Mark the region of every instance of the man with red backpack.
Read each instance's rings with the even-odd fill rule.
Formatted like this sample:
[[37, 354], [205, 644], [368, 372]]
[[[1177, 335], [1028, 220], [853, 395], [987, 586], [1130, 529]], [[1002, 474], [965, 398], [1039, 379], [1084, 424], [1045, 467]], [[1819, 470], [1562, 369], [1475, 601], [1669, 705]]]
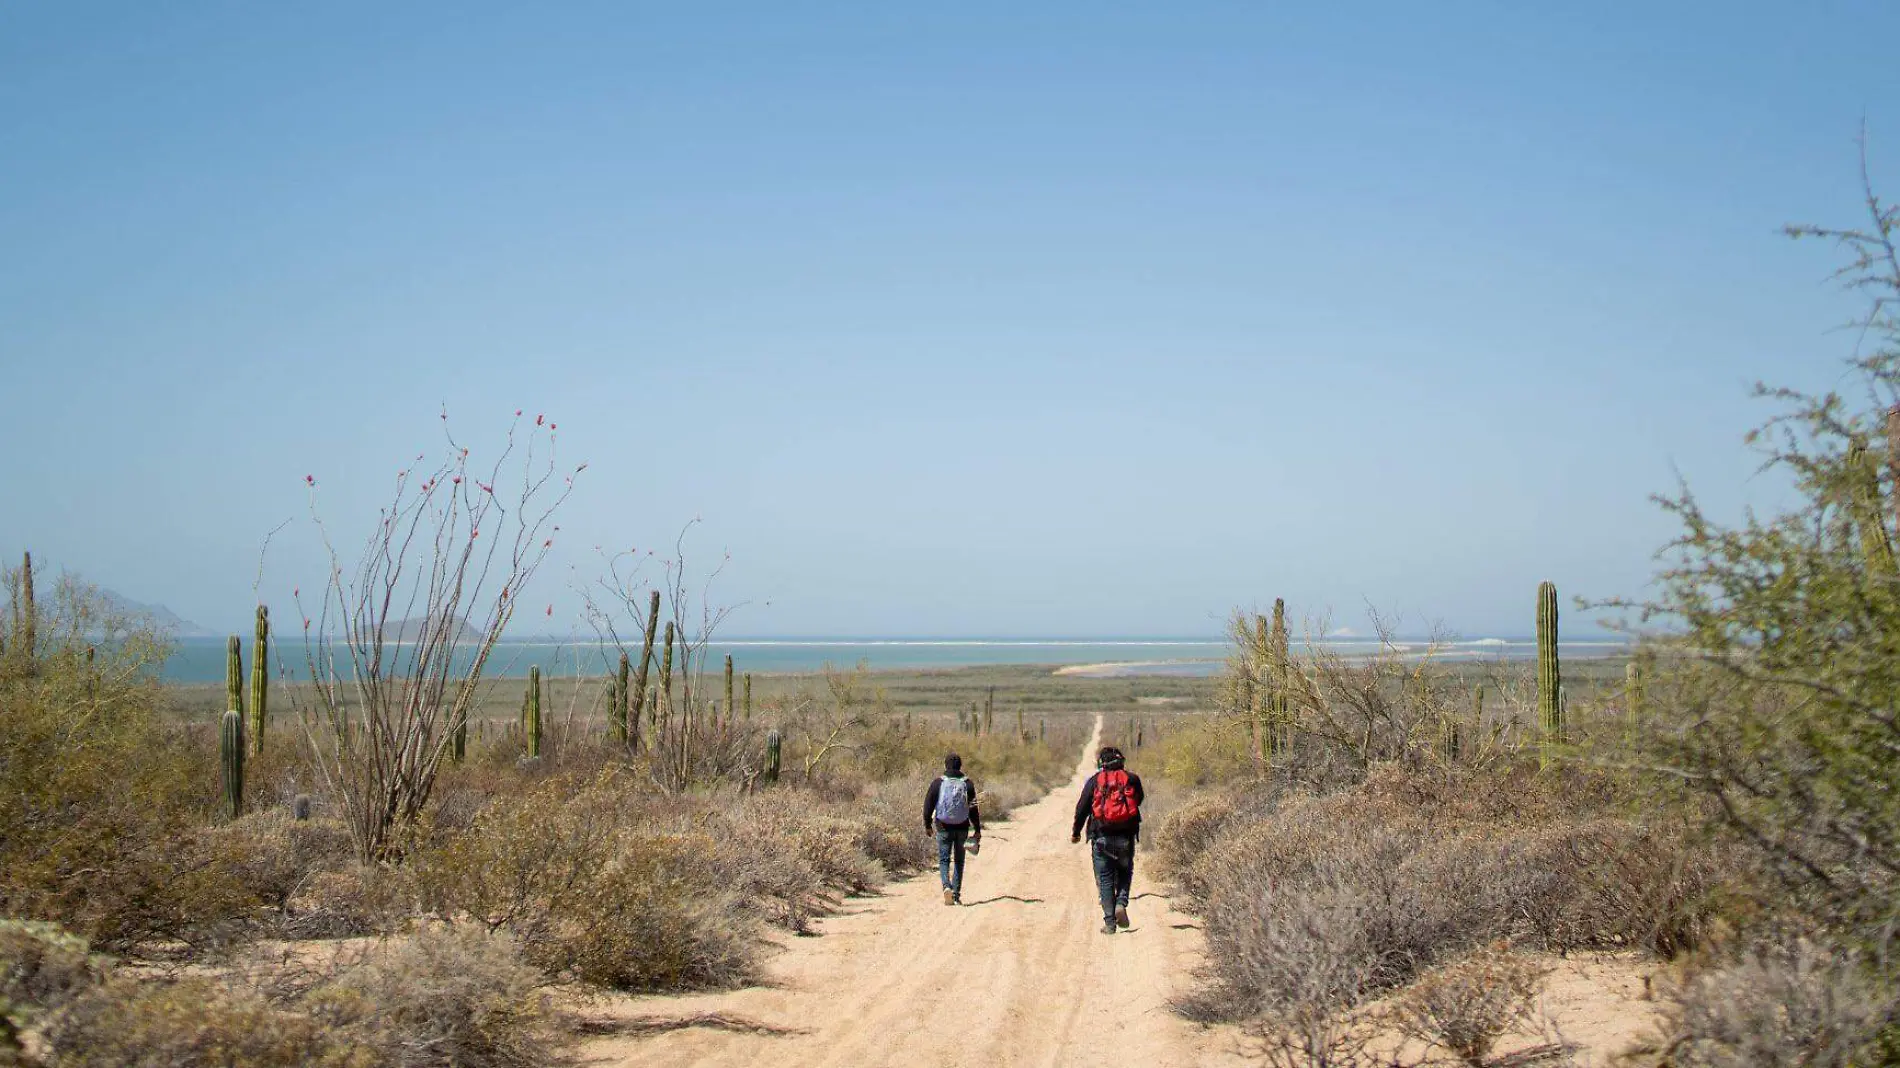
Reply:
[[1086, 825], [1091, 848], [1093, 866], [1104, 917], [1103, 934], [1110, 934], [1129, 926], [1128, 907], [1140, 818], [1139, 808], [1144, 795], [1140, 778], [1126, 771], [1122, 751], [1108, 745], [1098, 752], [1098, 771], [1087, 779], [1076, 807], [1071, 840], [1079, 843]]

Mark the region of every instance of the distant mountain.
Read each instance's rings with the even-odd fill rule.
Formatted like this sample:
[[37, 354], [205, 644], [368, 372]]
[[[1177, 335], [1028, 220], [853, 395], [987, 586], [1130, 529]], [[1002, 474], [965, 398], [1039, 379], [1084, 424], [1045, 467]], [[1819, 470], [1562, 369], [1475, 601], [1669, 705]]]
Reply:
[[[415, 641], [431, 621], [426, 617], [413, 617], [388, 622], [384, 625], [383, 633], [385, 641], [403, 642]], [[450, 629], [464, 642], [475, 642], [480, 640], [483, 632], [481, 628], [464, 617], [456, 621], [461, 625]]]
[[99, 587], [96, 592], [106, 606], [113, 611], [144, 616], [149, 618], [160, 627], [176, 637], [187, 638], [218, 637], [217, 633], [181, 617], [165, 606], [138, 602], [112, 590]]

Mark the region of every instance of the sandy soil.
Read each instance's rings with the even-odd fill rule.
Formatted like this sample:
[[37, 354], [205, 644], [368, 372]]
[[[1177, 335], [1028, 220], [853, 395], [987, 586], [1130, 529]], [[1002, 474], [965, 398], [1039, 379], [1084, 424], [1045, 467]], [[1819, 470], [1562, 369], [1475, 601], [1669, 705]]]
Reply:
[[[1103, 936], [1085, 847], [1068, 842], [1072, 811], [1101, 730], [1099, 718], [1073, 782], [993, 828], [968, 866], [961, 908], [946, 907], [932, 875], [900, 882], [822, 922], [817, 937], [784, 939], [763, 986], [715, 994], [613, 999], [593, 1009], [595, 1037], [582, 1049], [583, 1062], [602, 1066], [727, 1065], [820, 1066], [903, 1065], [907, 1068], [1099, 1065], [1110, 1050], [1116, 1063], [1148, 1065], [1224, 1065], [1252, 1063], [1238, 1029], [1197, 1027], [1171, 1014], [1166, 1003], [1189, 982], [1202, 945], [1193, 918], [1174, 912], [1138, 859], [1130, 931]], [[1554, 961], [1539, 1004], [1586, 1066], [1601, 1065], [1655, 1018], [1644, 980], [1650, 968], [1631, 958], [1593, 957]], [[1538, 1028], [1504, 1039], [1499, 1055], [1541, 1044], [1555, 1036]]]
[[627, 999], [609, 1007], [602, 1023], [624, 1033], [594, 1040], [583, 1051], [585, 1061], [601, 1065], [876, 1065], [937, 1066], [1098, 1065], [1111, 1049], [1118, 1063], [1168, 1065], [1241, 1063], [1231, 1034], [1187, 1024], [1167, 1011], [1166, 1000], [1186, 982], [1200, 943], [1191, 919], [1171, 911], [1138, 859], [1130, 931], [1103, 935], [1086, 848], [1068, 841], [1074, 799], [1092, 766], [1085, 760], [1072, 783], [992, 829], [966, 871], [963, 908], [945, 907], [935, 877], [907, 880], [823, 923], [820, 937], [792, 940], [771, 965], [769, 985], [721, 994]]

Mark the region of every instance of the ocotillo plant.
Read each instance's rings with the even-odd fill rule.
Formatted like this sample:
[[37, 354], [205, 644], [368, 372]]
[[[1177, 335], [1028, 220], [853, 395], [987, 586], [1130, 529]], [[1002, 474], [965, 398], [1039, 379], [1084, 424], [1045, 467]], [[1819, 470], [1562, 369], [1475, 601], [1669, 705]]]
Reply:
[[235, 819], [242, 815], [243, 809], [245, 758], [244, 717], [240, 711], [233, 709], [223, 714], [220, 731], [220, 764], [223, 811], [228, 818]]
[[526, 712], [523, 724], [528, 756], [538, 758], [542, 753], [542, 733], [541, 678], [539, 666], [532, 666], [526, 696]]
[[609, 719], [615, 741], [625, 746], [629, 740], [629, 721], [631, 717], [628, 704], [631, 666], [629, 656], [623, 652], [619, 655], [618, 668], [610, 698]]
[[1547, 581], [1539, 584], [1537, 602], [1537, 634], [1539, 723], [1543, 743], [1540, 749], [1540, 763], [1548, 767], [1557, 746], [1563, 743], [1565, 727], [1559, 693], [1561, 678], [1558, 649], [1559, 621], [1557, 594], [1554, 584]]
[[781, 761], [782, 735], [777, 728], [772, 728], [767, 735], [763, 777], [767, 783], [776, 783], [780, 775]]
[[244, 688], [244, 679], [241, 638], [237, 635], [231, 635], [228, 640], [227, 651], [227, 703], [229, 709], [238, 711], [241, 715], [244, 708], [243, 692]]
[[268, 680], [268, 650], [270, 627], [267, 606], [259, 605], [256, 612], [251, 679], [251, 706], [250, 710], [251, 730], [250, 740], [254, 753], [261, 754], [267, 722]]

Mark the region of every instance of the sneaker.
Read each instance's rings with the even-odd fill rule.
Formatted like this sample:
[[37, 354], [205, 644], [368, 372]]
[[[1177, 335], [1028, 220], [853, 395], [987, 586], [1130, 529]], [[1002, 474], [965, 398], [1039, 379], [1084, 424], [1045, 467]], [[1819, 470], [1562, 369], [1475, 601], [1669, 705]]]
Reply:
[[1102, 930], [1102, 934], [1111, 935], [1117, 933], [1117, 928], [1112, 918], [1105, 920]]
[[952, 889], [946, 886], [943, 890], [943, 901], [944, 905], [949, 906], [956, 904], [956, 896]]
[[952, 904], [959, 906], [963, 904], [961, 900], [960, 892], [955, 892], [952, 897]]
[[1114, 914], [1113, 921], [1117, 927], [1125, 929], [1130, 926], [1130, 921], [1127, 909], [1125, 905], [1118, 906]]

